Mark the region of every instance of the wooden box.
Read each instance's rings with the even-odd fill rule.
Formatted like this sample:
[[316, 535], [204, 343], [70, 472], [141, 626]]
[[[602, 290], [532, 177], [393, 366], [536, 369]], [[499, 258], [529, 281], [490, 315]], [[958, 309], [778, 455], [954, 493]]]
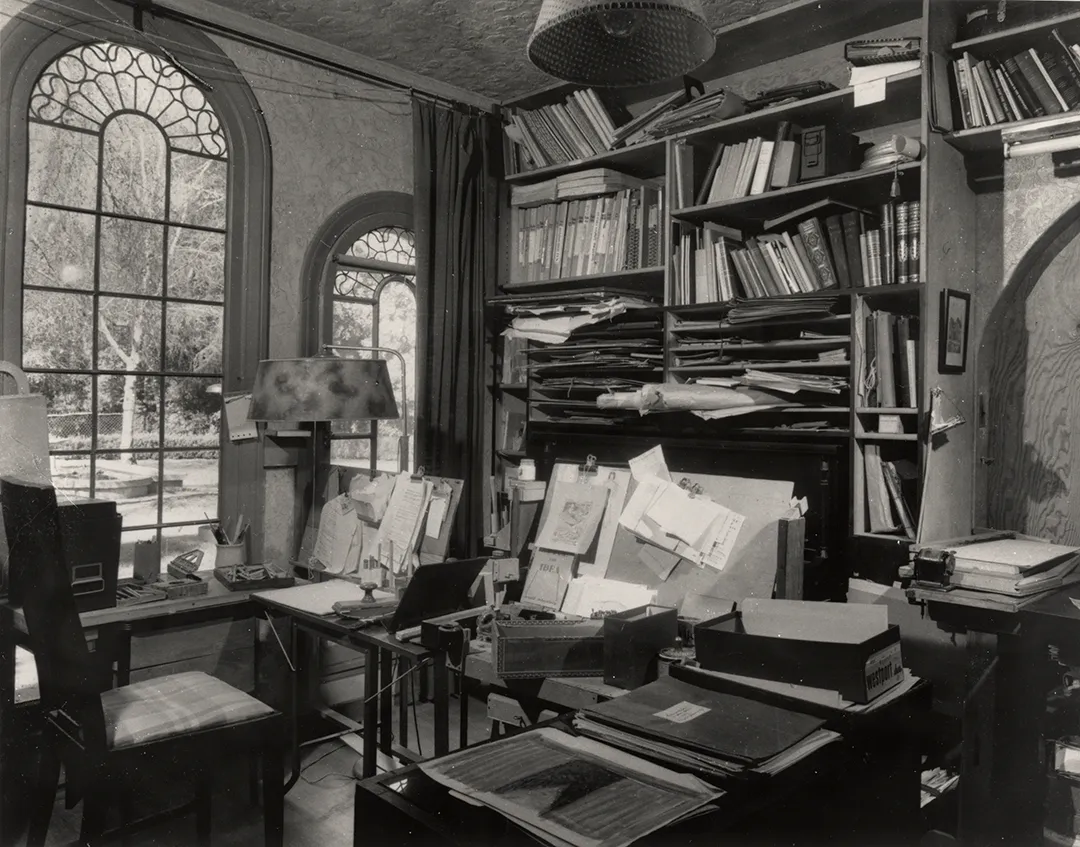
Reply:
[[521, 620], [497, 621], [494, 626], [493, 649], [493, 660], [496, 676], [505, 679], [602, 676], [604, 671], [603, 619], [583, 620]]

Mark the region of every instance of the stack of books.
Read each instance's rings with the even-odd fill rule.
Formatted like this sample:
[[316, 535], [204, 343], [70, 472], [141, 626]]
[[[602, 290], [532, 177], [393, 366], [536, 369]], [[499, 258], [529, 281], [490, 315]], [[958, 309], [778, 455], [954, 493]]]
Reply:
[[653, 267], [661, 264], [660, 248], [663, 189], [650, 181], [636, 180], [637, 185], [597, 196], [528, 206], [516, 206], [512, 211], [516, 250], [512, 253], [511, 284], [549, 280]]
[[[864, 389], [860, 401], [865, 408], [896, 408], [913, 409], [918, 407], [919, 392], [917, 376], [918, 320], [912, 316], [876, 310], [866, 316], [863, 338], [863, 372], [860, 382]], [[887, 428], [894, 425], [890, 419], [881, 431], [900, 431]]]
[[1016, 596], [1031, 596], [1058, 587], [1071, 578], [1076, 567], [1080, 562], [1080, 547], [1055, 544], [1034, 538], [1016, 537], [947, 546], [943, 549], [951, 555], [953, 566], [947, 584], [972, 590]]
[[1006, 123], [1035, 117], [1055, 115], [1080, 108], [1080, 45], [1067, 42], [1055, 27], [1048, 37], [1025, 50], [1010, 56], [997, 56], [979, 59], [967, 52], [952, 62], [952, 69], [962, 123], [965, 129]]
[[[678, 199], [680, 207], [717, 203], [761, 194], [769, 190], [791, 186], [799, 181], [801, 155], [800, 138], [802, 129], [786, 121], [779, 124], [772, 138], [756, 137], [735, 144], [717, 143], [703, 179], [696, 193], [692, 195], [686, 190]], [[676, 185], [686, 185], [686, 181], [680, 179], [686, 167], [679, 149], [690, 150], [680, 143], [676, 152]]]
[[613, 148], [617, 126], [609, 110], [591, 88], [572, 92], [563, 103], [552, 104], [535, 110], [513, 110], [504, 128], [508, 137], [517, 149], [521, 171], [574, 161], [600, 154]]
[[672, 134], [703, 126], [743, 114], [746, 108], [744, 99], [735, 93], [725, 89], [719, 89], [711, 93], [690, 101], [661, 115], [651, 126], [646, 134], [650, 138], [662, 138]]
[[918, 470], [914, 463], [908, 459], [887, 460], [882, 457], [880, 445], [866, 443], [863, 447], [863, 458], [866, 494], [867, 524], [871, 532], [891, 534], [901, 532], [908, 538], [916, 538], [917, 532], [916, 509], [912, 508], [917, 496]]

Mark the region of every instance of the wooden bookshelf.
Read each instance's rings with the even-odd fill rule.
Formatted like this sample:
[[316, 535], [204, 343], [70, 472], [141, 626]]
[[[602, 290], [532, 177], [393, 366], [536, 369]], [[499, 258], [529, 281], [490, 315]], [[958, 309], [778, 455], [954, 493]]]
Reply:
[[1080, 10], [1061, 14], [1042, 20], [1003, 29], [999, 31], [968, 39], [955, 41], [950, 46], [951, 53], [959, 53], [964, 51], [982, 53], [989, 50], [1004, 52], [1026, 48], [1033, 39], [1049, 34], [1050, 30], [1056, 27], [1075, 33], [1080, 27]]
[[550, 293], [578, 290], [587, 286], [595, 287], [604, 286], [636, 291], [657, 296], [662, 296], [665, 271], [663, 267], [652, 267], [545, 280], [513, 282], [504, 283], [499, 287], [505, 294]]

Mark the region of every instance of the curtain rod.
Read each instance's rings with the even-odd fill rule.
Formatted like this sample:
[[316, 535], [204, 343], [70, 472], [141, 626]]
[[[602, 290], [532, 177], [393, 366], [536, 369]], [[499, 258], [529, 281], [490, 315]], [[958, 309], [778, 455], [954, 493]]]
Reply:
[[148, 12], [158, 17], [171, 19], [213, 32], [336, 72], [341, 74], [436, 103], [448, 104], [460, 110], [482, 114], [495, 114], [498, 108], [485, 109], [477, 105], [421, 89], [371, 72], [359, 70], [333, 60], [316, 56], [298, 48], [292, 47], [218, 23], [207, 20], [144, 0], [119, 0], [137, 11]]

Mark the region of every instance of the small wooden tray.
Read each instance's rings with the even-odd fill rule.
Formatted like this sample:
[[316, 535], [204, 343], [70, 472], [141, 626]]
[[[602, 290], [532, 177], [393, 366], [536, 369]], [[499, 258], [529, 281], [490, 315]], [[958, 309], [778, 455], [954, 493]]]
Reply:
[[118, 581], [116, 590], [118, 607], [148, 603], [167, 599], [167, 595], [164, 591], [132, 579], [123, 579]]
[[259, 590], [292, 586], [295, 582], [295, 578], [277, 566], [271, 563], [217, 567], [213, 570], [215, 577], [230, 590], [238, 591], [247, 590]]
[[209, 589], [209, 583], [195, 574], [190, 574], [183, 577], [179, 577], [169, 574], [164, 574], [147, 586], [151, 588], [165, 592], [167, 599], [175, 599], [185, 597], [199, 596], [207, 594]]

